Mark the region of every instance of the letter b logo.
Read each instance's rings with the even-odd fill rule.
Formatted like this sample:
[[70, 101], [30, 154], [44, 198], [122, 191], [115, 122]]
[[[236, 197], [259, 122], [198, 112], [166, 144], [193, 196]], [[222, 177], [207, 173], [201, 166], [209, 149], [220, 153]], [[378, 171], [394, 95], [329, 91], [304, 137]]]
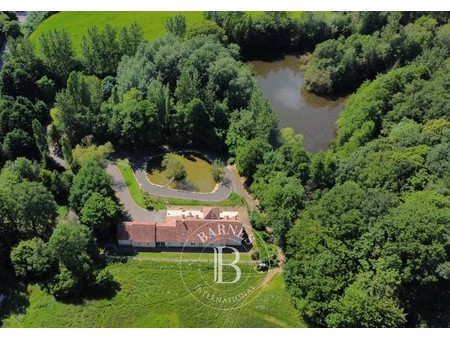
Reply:
[[[239, 262], [240, 256], [239, 252], [235, 247], [221, 246], [214, 248], [214, 282], [221, 284], [231, 284], [235, 283], [240, 280], [241, 276], [241, 270], [236, 264]], [[223, 281], [223, 266], [230, 266], [234, 269], [236, 273], [236, 278], [232, 281]], [[226, 248], [231, 249], [235, 255], [235, 259], [230, 263], [223, 263], [223, 249]]]

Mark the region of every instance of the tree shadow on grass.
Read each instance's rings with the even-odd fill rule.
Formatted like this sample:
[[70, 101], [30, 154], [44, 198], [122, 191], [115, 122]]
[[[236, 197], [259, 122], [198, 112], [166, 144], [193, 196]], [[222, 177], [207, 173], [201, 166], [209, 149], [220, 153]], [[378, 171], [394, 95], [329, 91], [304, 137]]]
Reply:
[[0, 305], [0, 326], [4, 325], [3, 324], [3, 320], [8, 317], [14, 314], [24, 314], [28, 306], [30, 305], [29, 300], [29, 293], [27, 289], [27, 285], [23, 283], [19, 283], [15, 277], [8, 273], [5, 273], [2, 279], [3, 284], [0, 290], [0, 295], [4, 295], [3, 301]]
[[109, 275], [110, 277], [105, 278], [99, 283], [91, 288], [82, 290], [76, 291], [63, 297], [54, 297], [58, 301], [66, 304], [79, 305], [83, 305], [86, 301], [91, 300], [112, 300], [121, 289], [121, 287], [119, 283], [113, 279], [111, 275]]
[[107, 279], [109, 280], [103, 282], [102, 285], [96, 286], [94, 292], [90, 292], [86, 294], [86, 298], [84, 299], [91, 300], [99, 300], [104, 299], [109, 300], [113, 299], [116, 295], [121, 289], [121, 288], [120, 284], [111, 277], [111, 279]]

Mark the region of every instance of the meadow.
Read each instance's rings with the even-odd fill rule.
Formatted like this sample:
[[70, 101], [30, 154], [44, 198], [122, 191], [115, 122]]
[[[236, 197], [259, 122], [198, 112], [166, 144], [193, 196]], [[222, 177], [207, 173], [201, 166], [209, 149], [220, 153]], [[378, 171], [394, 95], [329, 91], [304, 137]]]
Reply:
[[[186, 263], [160, 262], [129, 260], [123, 263], [111, 263], [108, 268], [120, 286], [120, 290], [110, 299], [96, 299], [86, 300], [79, 304], [68, 304], [56, 301], [36, 285], [28, 286], [29, 304], [24, 314], [15, 314], [4, 320], [4, 327], [289, 327], [304, 326], [299, 320], [296, 311], [290, 303], [288, 294], [284, 288], [282, 276], [278, 273], [262, 288], [244, 299], [245, 306], [231, 310], [217, 310], [198, 302], [187, 290], [180, 278], [180, 264], [185, 264], [183, 268], [183, 277], [187, 286], [198, 283], [198, 271], [193, 265]], [[266, 277], [266, 273], [258, 273], [253, 269], [247, 269], [248, 283], [258, 288]], [[211, 268], [206, 263], [202, 263], [205, 269]]]
[[151, 40], [165, 34], [165, 26], [167, 19], [174, 16], [178, 13], [183, 14], [186, 18], [188, 28], [196, 22], [203, 18], [201, 11], [191, 12], [172, 12], [168, 11], [150, 12], [134, 12], [130, 11], [124, 12], [102, 11], [103, 12], [65, 11], [56, 14], [43, 21], [29, 37], [35, 46], [39, 46], [39, 36], [44, 32], [56, 29], [63, 29], [67, 31], [71, 37], [75, 51], [79, 53], [81, 49], [82, 36], [86, 34], [88, 28], [94, 25], [103, 28], [107, 23], [119, 29], [134, 22], [138, 23], [142, 28], [144, 39]]

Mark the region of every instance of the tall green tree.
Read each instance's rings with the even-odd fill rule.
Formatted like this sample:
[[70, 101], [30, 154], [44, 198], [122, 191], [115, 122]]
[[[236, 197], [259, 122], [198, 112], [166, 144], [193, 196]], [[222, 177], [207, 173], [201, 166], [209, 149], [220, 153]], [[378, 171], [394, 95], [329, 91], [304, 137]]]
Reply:
[[39, 158], [39, 152], [37, 151], [36, 144], [33, 139], [28, 133], [21, 129], [14, 129], [6, 134], [3, 141], [2, 148], [2, 152], [5, 157], [12, 160], [18, 157], [22, 156], [32, 158]]
[[66, 134], [71, 142], [75, 144], [79, 143], [84, 136], [104, 132], [104, 127], [102, 121], [99, 121], [103, 94], [103, 90], [99, 79], [95, 77], [89, 77], [79, 72], [72, 72], [69, 76], [66, 89], [57, 94], [55, 103], [56, 109], [56, 113], [54, 117], [54, 122], [61, 131]]
[[3, 96], [9, 95], [14, 97], [23, 96], [33, 100], [37, 97], [38, 91], [36, 81], [41, 78], [44, 74], [45, 69], [41, 61], [36, 55], [34, 47], [30, 40], [21, 38], [17, 39], [10, 39], [7, 50], [4, 57], [4, 64], [0, 72], [0, 89]]
[[71, 299], [80, 296], [85, 293], [95, 285], [98, 268], [98, 250], [95, 241], [90, 230], [86, 226], [66, 223], [61, 223], [56, 227], [48, 243], [50, 251], [53, 257], [59, 264], [59, 270], [54, 278], [47, 282], [47, 287], [54, 296], [59, 299]]
[[63, 156], [65, 160], [70, 165], [72, 165], [73, 161], [73, 157], [72, 148], [69, 138], [64, 134], [61, 138], [62, 150]]
[[47, 159], [49, 155], [49, 149], [46, 134], [44, 129], [41, 123], [36, 119], [35, 118], [32, 122], [32, 126], [33, 128], [35, 141], [41, 155], [44, 165], [45, 166], [47, 162]]
[[234, 110], [231, 115], [230, 122], [226, 137], [226, 143], [229, 148], [230, 155], [236, 156], [239, 147], [251, 139], [258, 138], [265, 140], [268, 142], [275, 136], [278, 122], [277, 117], [267, 98], [264, 96], [259, 88], [254, 87], [248, 107], [245, 109]]
[[113, 114], [109, 123], [109, 133], [119, 138], [115, 141], [121, 145], [130, 148], [144, 149], [150, 146], [160, 145], [164, 138], [164, 122], [161, 122], [159, 113], [156, 106], [148, 100], [141, 100], [133, 98], [126, 99], [121, 103], [117, 105], [113, 108]]
[[126, 55], [130, 56], [135, 54], [137, 49], [139, 45], [143, 40], [143, 34], [141, 26], [134, 22], [128, 27], [123, 27], [119, 33], [118, 42], [121, 55]]
[[12, 220], [15, 224], [22, 239], [30, 239], [34, 237], [39, 237], [45, 239], [49, 237], [55, 224], [57, 215], [56, 210], [57, 206], [53, 196], [41, 183], [24, 181], [15, 186], [11, 193], [16, 204], [12, 211]]
[[166, 172], [166, 177], [170, 180], [180, 181], [186, 177], [187, 173], [185, 168], [181, 161], [182, 159], [180, 155], [173, 153], [169, 153], [164, 156], [162, 163], [162, 166]]
[[80, 221], [91, 229], [93, 233], [98, 240], [103, 242], [112, 236], [116, 232], [118, 223], [119, 223], [121, 214], [121, 209], [117, 202], [110, 198], [95, 192], [88, 199], [81, 210], [81, 214]]
[[97, 26], [93, 26], [88, 29], [87, 34], [83, 36], [81, 48], [82, 52], [82, 63], [85, 69], [88, 74], [94, 74], [101, 77], [104, 77], [108, 75], [115, 75], [116, 69], [121, 57], [119, 45], [117, 38], [117, 32], [115, 28], [108, 24], [101, 31]]
[[221, 161], [216, 159], [212, 162], [210, 171], [213, 177], [214, 181], [218, 183], [222, 182], [223, 179], [225, 174], [225, 169], [224, 165]]
[[183, 37], [185, 35], [187, 27], [186, 21], [186, 17], [182, 14], [178, 14], [166, 20], [166, 31], [169, 33], [179, 37]]
[[69, 75], [75, 68], [77, 63], [71, 39], [68, 33], [64, 30], [51, 30], [40, 35], [40, 42], [45, 64], [49, 70], [55, 77], [61, 85], [65, 83]]
[[[174, 138], [181, 144], [191, 143], [196, 144], [208, 143], [211, 133], [211, 128], [210, 117], [203, 102], [199, 98], [195, 98], [185, 106], [179, 106], [177, 114], [173, 118], [175, 125], [173, 126], [174, 130]], [[204, 132], [199, 133], [199, 129]]]
[[244, 145], [239, 147], [236, 158], [237, 167], [240, 174], [246, 177], [250, 182], [253, 180], [253, 176], [257, 170], [258, 165], [263, 164], [264, 153], [271, 151], [271, 145], [264, 140], [259, 138], [256, 138], [249, 141], [247, 141]]
[[23, 280], [30, 282], [41, 282], [47, 278], [54, 266], [54, 262], [50, 254], [47, 244], [40, 238], [35, 237], [29, 240], [22, 241], [15, 247], [11, 250], [11, 259], [16, 275]]
[[110, 197], [115, 199], [114, 191], [112, 185], [112, 180], [99, 163], [95, 161], [86, 161], [82, 166], [74, 178], [72, 187], [70, 191], [69, 201], [72, 208], [78, 213], [79, 213], [89, 198], [96, 192], [105, 197]]

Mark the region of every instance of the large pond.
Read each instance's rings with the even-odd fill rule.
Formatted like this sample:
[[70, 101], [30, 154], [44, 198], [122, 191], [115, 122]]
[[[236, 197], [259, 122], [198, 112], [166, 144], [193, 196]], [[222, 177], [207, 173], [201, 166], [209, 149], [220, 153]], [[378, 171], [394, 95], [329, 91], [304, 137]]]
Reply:
[[326, 149], [334, 136], [336, 127], [335, 124], [339, 114], [343, 107], [344, 98], [334, 99], [330, 99], [318, 96], [307, 91], [304, 85], [303, 72], [299, 67], [298, 58], [294, 56], [285, 56], [284, 59], [270, 62], [262, 61], [251, 61], [256, 78], [265, 94], [269, 99], [279, 117], [279, 128], [289, 127], [293, 128], [295, 132], [303, 134], [305, 147], [309, 150], [313, 152]]
[[[208, 193], [213, 191], [216, 185], [211, 172], [211, 165], [207, 160], [194, 153], [186, 152], [177, 154], [180, 155], [180, 160], [186, 171], [187, 177], [180, 181], [174, 181], [170, 183], [170, 188], [187, 191]], [[162, 167], [163, 155], [159, 155], [151, 158], [147, 164], [147, 177], [151, 183], [163, 186], [168, 186], [170, 182], [166, 175], [166, 170]]]

